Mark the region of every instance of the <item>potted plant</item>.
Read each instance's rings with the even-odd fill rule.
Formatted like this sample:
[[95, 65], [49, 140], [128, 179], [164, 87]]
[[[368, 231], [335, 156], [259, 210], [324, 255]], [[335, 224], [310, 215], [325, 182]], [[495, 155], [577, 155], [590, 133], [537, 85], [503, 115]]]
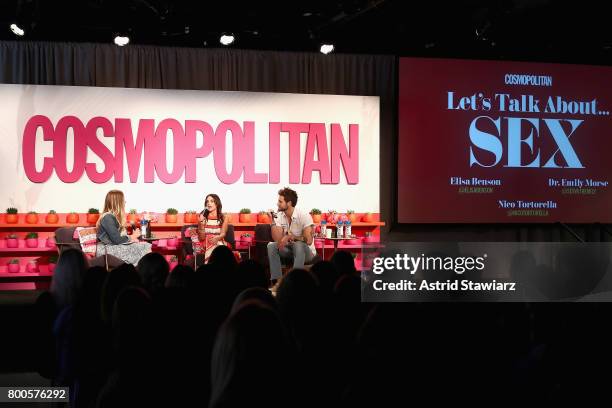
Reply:
[[138, 220], [137, 210], [135, 209], [130, 209], [128, 214], [127, 215], [127, 222], [130, 223], [136, 223]]
[[352, 225], [353, 224], [358, 221], [358, 218], [354, 211], [355, 210], [347, 210], [346, 214], [348, 218]]
[[178, 264], [178, 260], [177, 256], [174, 255], [170, 257], [169, 264], [169, 268], [171, 272]]
[[248, 208], [244, 208], [240, 210], [239, 217], [239, 222], [242, 223], [247, 223], [251, 222], [251, 210]]
[[336, 210], [328, 210], [328, 212], [326, 218], [327, 222], [330, 224], [336, 224], [340, 217]]
[[20, 269], [19, 259], [12, 259], [8, 262], [7, 269], [9, 273], [19, 273]]
[[362, 218], [362, 222], [370, 223], [374, 221], [373, 216], [371, 212], [366, 212]]
[[257, 222], [263, 224], [270, 224], [271, 221], [269, 213], [268, 213], [265, 211], [260, 211], [258, 214], [257, 218]]
[[54, 255], [49, 257], [48, 269], [50, 273], [53, 273], [57, 263], [57, 256]]
[[50, 210], [46, 216], [45, 218], [45, 222], [48, 224], [57, 224], [59, 220], [59, 218], [55, 210]]
[[249, 246], [252, 242], [252, 235], [249, 233], [244, 233], [242, 234], [241, 235], [241, 241], [246, 244], [249, 244]]
[[184, 223], [187, 224], [193, 224], [198, 222], [198, 218], [195, 210], [189, 210], [184, 213]]
[[34, 224], [38, 223], [38, 216], [37, 212], [33, 211], [29, 211], [26, 216], [25, 221], [27, 224]]
[[90, 224], [94, 224], [98, 221], [100, 214], [99, 215], [99, 210], [95, 208], [91, 208], [88, 210], [87, 217], [87, 222]]
[[168, 237], [167, 242], [167, 246], [170, 248], [176, 248], [178, 244], [178, 240], [176, 236], [171, 236], [173, 237]]
[[75, 212], [70, 212], [66, 217], [66, 222], [70, 224], [77, 224], [79, 221], [79, 214], [78, 214]]
[[313, 208], [310, 213], [312, 217], [314, 223], [320, 223], [321, 221], [322, 216], [321, 215], [321, 211], [317, 208]]
[[55, 238], [53, 236], [49, 236], [46, 240], [46, 247], [51, 248], [55, 248], [56, 246]]
[[177, 217], [178, 212], [176, 209], [172, 208], [168, 208], [166, 212], [165, 219], [166, 223], [176, 223], [177, 221], [178, 215]]
[[27, 263], [26, 267], [26, 271], [29, 273], [38, 273], [39, 271], [38, 264], [37, 260], [31, 260]]
[[11, 207], [6, 210], [6, 223], [9, 224], [16, 224], [18, 221], [18, 212], [17, 208]]
[[37, 248], [38, 246], [38, 234], [35, 232], [31, 232], [26, 235], [26, 239], [25, 244], [26, 242], [26, 247], [31, 248]]
[[7, 240], [6, 245], [7, 248], [17, 248], [19, 247], [19, 243], [18, 238], [16, 234], [9, 234], [6, 239]]

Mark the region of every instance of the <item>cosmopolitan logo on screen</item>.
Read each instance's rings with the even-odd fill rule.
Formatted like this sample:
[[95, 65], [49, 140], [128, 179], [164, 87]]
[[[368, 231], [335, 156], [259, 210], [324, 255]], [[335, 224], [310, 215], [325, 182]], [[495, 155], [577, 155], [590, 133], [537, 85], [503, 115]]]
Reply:
[[278, 188], [288, 186], [298, 191], [302, 208], [319, 208], [323, 199], [327, 208], [351, 208], [357, 212], [379, 212], [379, 97], [373, 96], [305, 94], [62, 86], [0, 84], [0, 174], [11, 175], [0, 179], [2, 206], [19, 208], [21, 212], [55, 210], [62, 213], [91, 207], [95, 201], [101, 202], [110, 189], [122, 189], [128, 197], [130, 208], [157, 211], [169, 208], [200, 209], [204, 198], [209, 193], [220, 195], [225, 210], [234, 211], [244, 207], [264, 209], [275, 206]]
[[405, 58], [400, 63], [400, 123], [398, 181], [398, 222], [607, 222], [612, 216], [608, 214], [612, 201], [608, 187], [612, 167], [603, 153], [612, 148], [609, 136], [612, 132], [609, 108], [612, 72], [609, 68], [502, 62], [434, 60]]

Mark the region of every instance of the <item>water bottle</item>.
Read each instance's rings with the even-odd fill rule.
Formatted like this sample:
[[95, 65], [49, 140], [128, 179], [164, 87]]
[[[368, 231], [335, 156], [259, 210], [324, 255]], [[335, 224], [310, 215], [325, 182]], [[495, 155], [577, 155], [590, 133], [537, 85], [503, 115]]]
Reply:
[[326, 220], [322, 220], [320, 224], [321, 228], [320, 227], [320, 232], [321, 236], [326, 236], [327, 225], [327, 221]]
[[352, 234], [351, 233], [351, 224], [350, 220], [345, 222], [345, 236], [346, 238], [350, 238]]
[[344, 236], [344, 232], [343, 223], [342, 221], [338, 221], [337, 224], [337, 238], [343, 238]]
[[145, 238], [147, 237], [148, 223], [148, 221], [144, 219], [142, 219], [141, 222], [141, 236]]

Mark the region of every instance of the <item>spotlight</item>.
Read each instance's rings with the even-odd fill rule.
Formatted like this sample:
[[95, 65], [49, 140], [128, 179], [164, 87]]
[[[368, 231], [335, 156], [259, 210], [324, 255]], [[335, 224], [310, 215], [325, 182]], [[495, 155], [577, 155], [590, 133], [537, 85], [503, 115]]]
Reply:
[[130, 41], [129, 37], [127, 35], [125, 36], [118, 35], [114, 38], [114, 42], [116, 45], [121, 47], [127, 45]]
[[221, 44], [227, 46], [235, 42], [235, 37], [232, 33], [226, 34], [225, 33], [221, 35], [220, 40], [219, 40]]
[[15, 35], [19, 36], [23, 36], [25, 33], [25, 31], [16, 24], [14, 23], [10, 25], [10, 29]]
[[328, 54], [332, 52], [334, 49], [334, 45], [332, 44], [322, 44], [320, 48], [320, 52], [324, 54]]

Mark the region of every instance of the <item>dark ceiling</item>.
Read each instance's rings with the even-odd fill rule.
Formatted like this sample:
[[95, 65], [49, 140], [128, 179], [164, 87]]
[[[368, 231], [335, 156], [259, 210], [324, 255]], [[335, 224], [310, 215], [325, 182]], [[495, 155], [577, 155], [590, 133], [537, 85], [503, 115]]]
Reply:
[[28, 31], [21, 40], [88, 42], [111, 42], [116, 31], [131, 30], [131, 44], [200, 47], [221, 47], [218, 39], [221, 32], [232, 32], [238, 36], [234, 48], [296, 51], [317, 51], [321, 42], [333, 42], [340, 53], [390, 54], [408, 56], [452, 57], [584, 63], [612, 65], [612, 31], [611, 16], [604, 1], [563, 2], [548, 0], [485, 0], [416, 2], [398, 0], [286, 1], [215, 2], [179, 0], [0, 0], [0, 40], [18, 39], [8, 29], [10, 22], [20, 21]]

